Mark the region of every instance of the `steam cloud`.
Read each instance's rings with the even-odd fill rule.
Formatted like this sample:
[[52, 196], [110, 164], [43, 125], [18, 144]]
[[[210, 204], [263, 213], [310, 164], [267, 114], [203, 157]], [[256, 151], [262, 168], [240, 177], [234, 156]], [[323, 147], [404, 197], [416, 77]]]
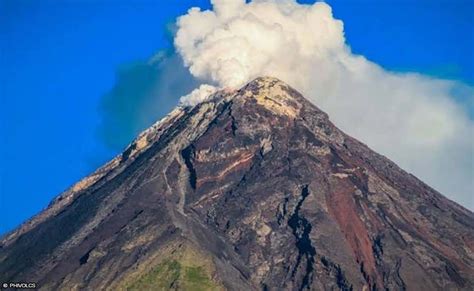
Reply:
[[[461, 106], [454, 101], [452, 92], [462, 87], [472, 99], [473, 89], [457, 82], [430, 78], [419, 74], [404, 74], [389, 72], [362, 56], [353, 54], [345, 41], [342, 21], [334, 19], [329, 5], [319, 2], [312, 5], [302, 5], [293, 0], [254, 1], [249, 3], [243, 0], [212, 0], [213, 11], [203, 11], [194, 7], [176, 21], [178, 28], [175, 39], [175, 47], [192, 75], [202, 81], [221, 88], [237, 88], [256, 77], [264, 75], [274, 76], [292, 85], [329, 114], [333, 122], [349, 134], [361, 140], [377, 151], [387, 156], [450, 198], [473, 210], [474, 202], [472, 197], [474, 170], [473, 122]], [[205, 84], [181, 101], [190, 104], [195, 104], [214, 89]]]

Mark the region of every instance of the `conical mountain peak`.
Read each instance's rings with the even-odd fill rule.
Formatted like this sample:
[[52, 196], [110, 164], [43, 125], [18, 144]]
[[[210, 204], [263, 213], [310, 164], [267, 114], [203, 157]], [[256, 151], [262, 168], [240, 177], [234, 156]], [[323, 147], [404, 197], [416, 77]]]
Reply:
[[191, 107], [180, 107], [144, 132], [120, 155], [56, 199], [47, 209], [0, 241], [0, 282], [37, 282], [41, 289], [141, 290], [170, 288], [180, 290], [405, 290], [474, 290], [473, 266], [474, 214], [449, 200], [387, 159], [341, 131], [330, 122], [327, 115], [282, 81], [269, 77], [260, 77], [233, 92], [218, 92], [214, 98]]
[[274, 77], [258, 77], [243, 87], [239, 92], [242, 95], [250, 99], [254, 99], [257, 103], [274, 113], [280, 115], [285, 115], [294, 118], [299, 114], [302, 106], [301, 102], [303, 98], [297, 92], [284, 82]]

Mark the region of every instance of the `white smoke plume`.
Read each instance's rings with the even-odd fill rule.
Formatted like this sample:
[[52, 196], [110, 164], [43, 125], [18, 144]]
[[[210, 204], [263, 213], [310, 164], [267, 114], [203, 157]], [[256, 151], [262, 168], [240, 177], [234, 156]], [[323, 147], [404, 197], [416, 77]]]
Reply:
[[195, 89], [190, 93], [180, 98], [180, 104], [184, 105], [185, 106], [193, 106], [208, 99], [214, 93], [218, 90], [216, 87], [207, 84], [203, 84], [199, 87]]
[[[474, 209], [473, 122], [462, 107], [454, 101], [451, 92], [461, 85], [473, 97], [473, 89], [453, 81], [435, 79], [417, 74], [404, 74], [390, 72], [361, 56], [353, 54], [345, 41], [342, 21], [333, 18], [331, 8], [327, 3], [318, 2], [312, 5], [304, 5], [292, 0], [253, 1], [249, 3], [243, 0], [212, 0], [213, 9], [206, 12], [194, 7], [178, 19], [175, 46], [192, 75], [205, 82], [224, 88], [237, 88], [256, 77], [264, 75], [274, 76], [292, 85], [318, 106], [328, 113], [334, 123], [346, 132], [364, 142], [377, 151], [387, 156], [404, 168], [452, 199], [469, 208]], [[199, 102], [198, 93], [193, 95], [192, 103]]]

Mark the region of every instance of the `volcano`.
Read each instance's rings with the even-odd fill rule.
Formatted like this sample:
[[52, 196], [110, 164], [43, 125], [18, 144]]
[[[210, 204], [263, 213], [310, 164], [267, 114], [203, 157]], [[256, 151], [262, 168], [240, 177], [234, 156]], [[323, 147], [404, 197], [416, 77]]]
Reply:
[[206, 101], [192, 107], [181, 106], [138, 136], [123, 153], [57, 197], [45, 210], [2, 238], [0, 245], [0, 282], [34, 282], [41, 290], [474, 290], [474, 214], [446, 198], [389, 160], [335, 127], [326, 114], [285, 83], [275, 78], [261, 77], [234, 91], [217, 91]]

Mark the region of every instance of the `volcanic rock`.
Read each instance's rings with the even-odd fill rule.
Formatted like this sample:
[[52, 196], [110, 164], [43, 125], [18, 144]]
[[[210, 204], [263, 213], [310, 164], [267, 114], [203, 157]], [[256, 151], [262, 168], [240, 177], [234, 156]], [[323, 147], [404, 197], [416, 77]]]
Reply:
[[346, 290], [474, 290], [474, 214], [446, 198], [389, 160], [335, 127], [326, 114], [285, 83], [273, 78], [265, 77], [254, 80], [239, 90], [217, 92], [207, 101], [192, 107], [179, 107], [143, 133], [119, 156], [56, 198], [48, 208], [3, 238], [0, 243], [0, 282], [35, 282], [43, 290]]

